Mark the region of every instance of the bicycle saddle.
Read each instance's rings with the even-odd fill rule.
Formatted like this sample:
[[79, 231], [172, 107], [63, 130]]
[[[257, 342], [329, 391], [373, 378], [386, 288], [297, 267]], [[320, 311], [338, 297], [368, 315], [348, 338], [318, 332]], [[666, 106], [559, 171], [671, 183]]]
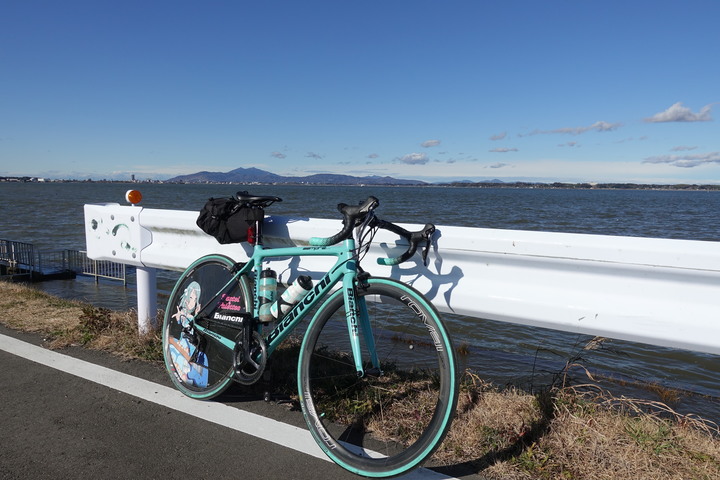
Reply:
[[236, 198], [241, 202], [249, 204], [255, 206], [266, 207], [276, 202], [280, 202], [283, 200], [281, 198], [274, 196], [258, 196], [249, 194], [247, 191], [241, 191], [236, 193]]

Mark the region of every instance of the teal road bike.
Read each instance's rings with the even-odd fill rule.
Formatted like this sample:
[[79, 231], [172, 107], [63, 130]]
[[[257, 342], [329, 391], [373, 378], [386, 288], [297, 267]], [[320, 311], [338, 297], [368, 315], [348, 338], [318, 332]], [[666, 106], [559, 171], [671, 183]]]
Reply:
[[[379, 202], [372, 196], [359, 205], [337, 205], [343, 216], [343, 230], [329, 238], [310, 238], [309, 245], [272, 248], [263, 245], [263, 214], [250, 221], [252, 253], [246, 263], [238, 263], [225, 255], [211, 254], [195, 260], [180, 277], [170, 297], [163, 325], [163, 349], [166, 368], [176, 388], [193, 399], [210, 399], [223, 393], [230, 384], [252, 385], [262, 378], [273, 352], [300, 324], [304, 325], [297, 369], [298, 395], [304, 418], [315, 441], [334, 462], [353, 473], [369, 477], [398, 476], [422, 464], [439, 446], [450, 427], [456, 409], [458, 390], [455, 353], [448, 331], [434, 305], [413, 287], [394, 279], [373, 277], [359, 266], [377, 229], [386, 229], [405, 239], [410, 246], [397, 258], [379, 258], [378, 263], [395, 266], [412, 258], [420, 245], [425, 259], [435, 227], [429, 224], [420, 232], [410, 232], [395, 224], [380, 219], [374, 214]], [[293, 305], [273, 304], [278, 317], [272, 323], [262, 322], [268, 300], [278, 302], [265, 289], [270, 270], [262, 268], [274, 258], [297, 259], [309, 256], [335, 257], [335, 264], [310, 287], [306, 295]], [[282, 200], [278, 197], [254, 196], [240, 191], [235, 198], [243, 208], [262, 213], [269, 205]]]

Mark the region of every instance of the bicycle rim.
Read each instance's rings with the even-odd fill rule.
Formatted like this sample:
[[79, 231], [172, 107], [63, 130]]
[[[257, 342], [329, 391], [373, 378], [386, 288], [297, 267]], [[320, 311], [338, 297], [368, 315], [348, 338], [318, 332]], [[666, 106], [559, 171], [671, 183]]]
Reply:
[[309, 427], [319, 445], [336, 463], [355, 473], [371, 477], [387, 477], [402, 474], [418, 466], [434, 452], [449, 429], [457, 401], [456, 365], [451, 341], [434, 307], [412, 288], [390, 279], [369, 279], [369, 288], [358, 291], [360, 305], [366, 305], [372, 336], [380, 363], [380, 371], [373, 370], [366, 341], [361, 339], [366, 375], [358, 379], [350, 347], [343, 297], [337, 293], [320, 308], [307, 333], [303, 344], [298, 375], [302, 409]]
[[[232, 282], [236, 265], [230, 258], [220, 255], [211, 255], [197, 260], [188, 268], [177, 282], [169, 300], [163, 324], [163, 351], [166, 368], [175, 386], [183, 393], [193, 398], [208, 399], [221, 394], [231, 384], [233, 372], [233, 351], [228, 349], [208, 335], [204, 335], [187, 328], [192, 320], [201, 321], [219, 314], [227, 318], [252, 309], [250, 281], [244, 276]], [[219, 334], [231, 339], [237, 338], [241, 332], [239, 328], [213, 324], [211, 328]], [[203, 346], [197, 351], [197, 340]]]

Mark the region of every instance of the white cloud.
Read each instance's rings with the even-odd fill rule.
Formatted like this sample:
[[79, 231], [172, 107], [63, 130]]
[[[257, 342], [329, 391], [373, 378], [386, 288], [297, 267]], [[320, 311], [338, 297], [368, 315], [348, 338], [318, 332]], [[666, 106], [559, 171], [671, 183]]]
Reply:
[[669, 164], [678, 167], [689, 168], [712, 163], [720, 163], [720, 151], [701, 154], [687, 155], [664, 155], [646, 158], [642, 163], [659, 164]]
[[509, 181], [537, 181], [552, 182], [557, 181], [580, 182], [610, 182], [667, 183], [708, 183], [698, 178], [687, 176], [687, 169], [672, 169], [675, 173], [670, 173], [667, 165], [658, 165], [644, 164], [637, 160], [627, 161], [586, 161], [551, 159], [538, 159], [530, 161], [521, 160], [509, 162], [490, 162], [482, 164], [468, 161], [458, 161], [452, 164], [431, 162], [422, 169], [418, 168], [409, 173], [399, 168], [387, 174], [401, 178], [412, 178], [437, 180], [448, 179], [477, 179], [498, 178]]
[[697, 113], [693, 113], [690, 108], [683, 106], [681, 102], [677, 102], [664, 111], [656, 114], [651, 117], [645, 119], [645, 122], [653, 123], [670, 122], [690, 122], [711, 121], [712, 119], [710, 113], [712, 104], [709, 104], [701, 108], [701, 110]]
[[323, 158], [323, 156], [319, 154], [313, 152], [309, 152], [306, 154], [306, 158], [321, 159]]
[[501, 140], [507, 137], [507, 132], [502, 132], [502, 133], [490, 136], [490, 140], [495, 141]]
[[603, 121], [599, 121], [589, 126], [575, 127], [568, 127], [550, 130], [541, 130], [537, 129], [527, 134], [521, 134], [518, 136], [528, 136], [542, 134], [566, 134], [577, 135], [592, 131], [602, 132], [613, 131], [624, 125], [621, 123], [611, 123]]
[[212, 172], [225, 172], [233, 169], [226, 166], [220, 165], [215, 165], [203, 164], [201, 169], [196, 162], [188, 164], [155, 165], [151, 164], [137, 164], [129, 166], [125, 171], [111, 172], [114, 174], [134, 173], [138, 176], [147, 177], [149, 176], [166, 178], [198, 172], [200, 170], [204, 170]]
[[[615, 161], [601, 160], [568, 160], [548, 158], [507, 162], [479, 162], [474, 159], [455, 158], [450, 161], [436, 161], [417, 153], [395, 158], [390, 163], [374, 163], [361, 171], [365, 175], [386, 175], [398, 178], [409, 178], [430, 181], [444, 181], [465, 179], [480, 180], [495, 178], [510, 181], [534, 181], [553, 182], [557, 181], [578, 182], [625, 182], [670, 184], [675, 183], [719, 183], [720, 162], [709, 164], [704, 168], [675, 168], [667, 163], [644, 163], [640, 160]], [[330, 172], [348, 174], [347, 165], [338, 165], [332, 164], [322, 170], [326, 173]], [[298, 169], [293, 175], [307, 175], [312, 172]], [[715, 154], [720, 158], [720, 151]]]
[[286, 155], [280, 152], [275, 151], [271, 153], [271, 156], [279, 159], [283, 159], [286, 158]]
[[517, 152], [519, 150], [516, 148], [495, 148], [490, 150], [489, 151], [489, 152], [498, 153]]
[[676, 146], [671, 149], [671, 151], [689, 151], [694, 150], [698, 148], [697, 146]]
[[438, 145], [442, 142], [439, 140], [428, 140], [426, 141], [421, 143], [421, 146], [425, 148], [433, 147]]
[[423, 165], [429, 163], [429, 158], [426, 154], [422, 153], [412, 153], [403, 156], [397, 159], [402, 163], [412, 165]]

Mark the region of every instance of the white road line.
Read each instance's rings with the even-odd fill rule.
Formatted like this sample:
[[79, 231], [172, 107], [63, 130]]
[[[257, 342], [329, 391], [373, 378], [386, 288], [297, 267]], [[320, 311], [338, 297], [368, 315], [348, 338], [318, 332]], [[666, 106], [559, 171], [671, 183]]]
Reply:
[[[329, 462], [331, 461], [316, 444], [309, 431], [217, 402], [193, 400], [174, 389], [82, 360], [71, 357], [0, 334], [0, 349], [26, 359], [137, 397], [178, 411], [291, 449]], [[451, 480], [454, 478], [425, 469], [419, 469], [403, 477], [409, 479], [435, 479]]]

